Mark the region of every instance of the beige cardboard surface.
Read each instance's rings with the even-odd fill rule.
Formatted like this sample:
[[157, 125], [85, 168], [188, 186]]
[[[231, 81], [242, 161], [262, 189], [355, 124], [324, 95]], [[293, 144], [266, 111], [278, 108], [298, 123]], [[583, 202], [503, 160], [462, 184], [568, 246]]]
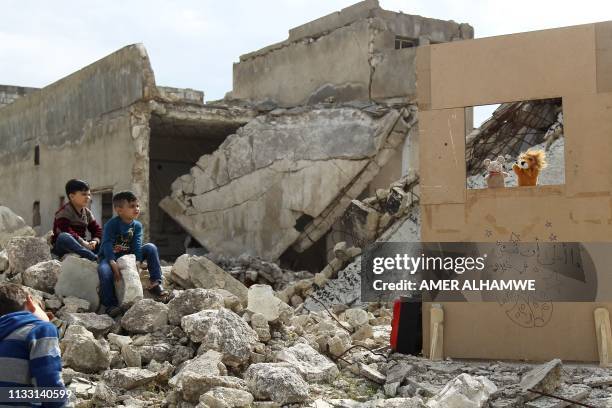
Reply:
[[465, 159], [465, 121], [464, 108], [455, 109], [419, 112], [419, 156], [421, 183], [421, 203], [432, 204], [448, 202], [461, 203], [465, 201], [465, 182], [466, 178]]
[[[488, 242], [515, 240], [525, 242], [611, 242], [612, 235], [612, 93], [603, 93], [612, 90], [612, 22], [601, 23], [429, 46], [427, 50], [419, 50], [417, 59], [420, 117], [422, 240], [427, 242], [446, 241]], [[549, 98], [562, 97], [565, 127], [565, 184], [556, 186], [519, 187], [499, 189], [465, 190], [465, 129], [458, 113], [466, 107], [490, 103]], [[599, 306], [611, 308], [612, 302], [600, 296], [606, 302], [551, 302], [545, 310], [536, 308], [531, 304], [511, 304], [502, 302], [444, 303], [444, 355], [455, 358], [522, 359], [541, 361], [556, 358], [572, 361], [598, 361], [593, 311]], [[612, 288], [612, 268], [606, 260], [597, 265], [597, 278], [601, 293]], [[423, 312], [424, 346], [429, 344], [429, 305], [425, 304]]]
[[[591, 24], [564, 28], [461, 41], [430, 46], [431, 109], [443, 109], [506, 102], [557, 97], [577, 93], [594, 93], [596, 88], [595, 65], [595, 26]], [[417, 87], [419, 77], [417, 72]]]

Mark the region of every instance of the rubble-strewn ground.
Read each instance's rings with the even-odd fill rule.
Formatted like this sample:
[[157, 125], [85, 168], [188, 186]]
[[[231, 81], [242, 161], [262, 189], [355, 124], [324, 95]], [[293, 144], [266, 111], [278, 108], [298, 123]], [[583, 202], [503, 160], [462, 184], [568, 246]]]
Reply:
[[[361, 251], [339, 243], [334, 250], [335, 256], [323, 275], [281, 270], [276, 264], [245, 256], [235, 259], [220, 256], [200, 257], [184, 255], [172, 265], [163, 267], [165, 285], [173, 294], [163, 302], [148, 295], [125, 306], [125, 314], [115, 319], [93, 312], [89, 301], [66, 295], [61, 297], [53, 293], [64, 273], [71, 274], [72, 260], [50, 261], [46, 241], [35, 237], [9, 238], [5, 250], [0, 253], [1, 280], [26, 283], [43, 290], [30, 289], [58, 317], [53, 321], [59, 328], [64, 365], [64, 380], [76, 396], [74, 402], [76, 407], [240, 407], [244, 406], [393, 407], [559, 407], [558, 400], [550, 402], [527, 389], [560, 395], [598, 407], [608, 406], [612, 398], [612, 371], [591, 365], [564, 364], [556, 359], [544, 365], [494, 361], [432, 361], [416, 356], [393, 354], [388, 350], [391, 316], [390, 304], [369, 304], [351, 308], [326, 299], [331, 308], [311, 311], [312, 293], [316, 296], [341, 267], [340, 280], [349, 274]], [[399, 233], [404, 240], [414, 213], [414, 207], [383, 236], [390, 240]], [[140, 277], [146, 283], [146, 271], [140, 270]], [[63, 291], [77, 290], [64, 284]], [[7, 208], [2, 211], [16, 218]]]

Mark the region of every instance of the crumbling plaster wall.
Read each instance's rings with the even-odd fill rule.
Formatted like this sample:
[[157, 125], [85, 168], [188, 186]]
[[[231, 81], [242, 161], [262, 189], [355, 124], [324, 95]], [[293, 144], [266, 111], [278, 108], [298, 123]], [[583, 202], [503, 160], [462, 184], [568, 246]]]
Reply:
[[[65, 196], [64, 187], [66, 181], [71, 178], [87, 179], [92, 188], [132, 189], [140, 196], [143, 213], [142, 219], [147, 224], [148, 202], [148, 166], [149, 116], [147, 104], [143, 102], [156, 92], [153, 75], [145, 49], [140, 45], [130, 45], [38, 91], [21, 98], [0, 110], [0, 177], [3, 187], [0, 192], [0, 202], [12, 208], [28, 222], [32, 221], [33, 201], [40, 201], [41, 231], [45, 232], [51, 229], [54, 215], [61, 196]], [[34, 165], [34, 153], [37, 145], [40, 150], [40, 165]]]
[[284, 106], [295, 106], [308, 103], [318, 103], [332, 96], [337, 102], [353, 100], [380, 100], [397, 97], [408, 103], [415, 100], [415, 65], [416, 47], [395, 50], [395, 36], [412, 38], [422, 43], [451, 41], [458, 39], [473, 38], [473, 30], [469, 25], [414, 16], [382, 10], [377, 1], [367, 0], [291, 30], [288, 40], [240, 57], [240, 62], [234, 64], [234, 87], [231, 95], [235, 98], [258, 100], [271, 99]]
[[9, 104], [13, 102], [19, 98], [29, 93], [33, 92], [37, 90], [37, 88], [24, 87], [5, 85], [0, 85], [0, 108]]

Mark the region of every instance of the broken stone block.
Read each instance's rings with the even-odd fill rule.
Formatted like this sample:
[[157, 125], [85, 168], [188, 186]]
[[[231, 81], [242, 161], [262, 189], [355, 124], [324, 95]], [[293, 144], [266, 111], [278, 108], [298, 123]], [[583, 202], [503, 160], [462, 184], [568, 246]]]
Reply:
[[131, 333], [147, 333], [156, 331], [168, 323], [168, 308], [165, 304], [149, 299], [143, 299], [136, 302], [125, 314], [121, 320], [121, 326], [127, 331]]
[[132, 343], [132, 338], [128, 336], [116, 335], [118, 334], [113, 333], [109, 333], [107, 337], [107, 338], [110, 343], [115, 345], [120, 349], [126, 345], [128, 345]]
[[600, 387], [605, 386], [612, 385], [612, 376], [595, 376], [584, 379], [583, 382], [584, 384], [590, 387]]
[[135, 255], [129, 254], [121, 257], [117, 260], [117, 264], [121, 272], [121, 281], [115, 282], [116, 294], [120, 305], [130, 305], [139, 300], [143, 299], [143, 288], [141, 282], [140, 277], [136, 263]]
[[342, 241], [335, 244], [333, 250], [334, 256], [339, 259], [343, 261], [347, 261], [349, 259], [346, 251], [348, 247], [346, 242]]
[[498, 388], [491, 381], [484, 377], [473, 377], [468, 374], [463, 373], [448, 382], [442, 390], [428, 401], [426, 405], [430, 408], [452, 408], [456, 407], [469, 408], [481, 408], [488, 401], [490, 397]]
[[102, 381], [113, 389], [119, 389], [130, 390], [147, 384], [155, 380], [157, 376], [157, 373], [145, 369], [130, 367], [122, 369], [115, 369], [106, 371], [102, 376]]
[[224, 297], [216, 291], [199, 288], [194, 289], [188, 289], [183, 291], [179, 291], [177, 295], [168, 303], [168, 320], [170, 324], [176, 325], [180, 325], [182, 317], [188, 315], [198, 312], [205, 309], [219, 309], [225, 306]]
[[7, 241], [5, 249], [9, 260], [9, 268], [8, 273], [10, 277], [23, 272], [28, 268], [41, 262], [51, 260], [50, 247], [42, 238], [32, 237], [14, 237]]
[[376, 368], [367, 365], [363, 363], [359, 362], [358, 365], [359, 374], [364, 377], [376, 383], [380, 384], [384, 384], [387, 378]]
[[372, 326], [368, 324], [364, 324], [364, 325], [356, 329], [356, 330], [351, 336], [352, 340], [355, 341], [361, 341], [372, 338], [374, 334], [373, 331]]
[[251, 326], [258, 336], [260, 342], [266, 342], [271, 339], [271, 335], [269, 325], [267, 320], [264, 315], [258, 313], [254, 313], [251, 317]]
[[48, 293], [53, 293], [56, 284], [61, 271], [61, 265], [59, 261], [55, 260], [50, 260], [48, 261], [44, 261], [31, 266], [22, 273], [22, 280], [24, 285]]
[[376, 237], [379, 223], [379, 219], [381, 215], [377, 210], [357, 200], [352, 200], [351, 204], [347, 210], [347, 217], [349, 217], [352, 230], [353, 239], [357, 242], [366, 243], [372, 242]]
[[95, 313], [63, 313], [62, 316], [68, 325], [79, 325], [84, 327], [91, 332], [97, 337], [104, 336], [109, 333], [115, 322], [112, 318], [107, 315], [99, 315]]
[[[578, 402], [584, 400], [589, 394], [591, 390], [588, 386], [576, 384], [575, 385], [567, 386], [562, 385], [555, 390], [552, 394], [567, 399]], [[569, 402], [546, 396], [542, 396], [526, 403], [523, 405], [528, 408], [561, 408], [570, 406]], [[576, 406], [573, 403], [572, 406]]]
[[338, 332], [337, 334], [327, 339], [327, 345], [331, 354], [335, 356], [339, 356], [343, 354], [351, 345], [351, 340], [349, 336], [346, 332], [341, 332], [343, 333]]
[[280, 404], [298, 403], [306, 400], [309, 395], [309, 386], [296, 371], [285, 366], [274, 363], [257, 363], [249, 366], [244, 375], [248, 387], [251, 392], [257, 399], [266, 400], [271, 400]]
[[82, 326], [76, 325], [70, 325], [67, 329], [61, 342], [60, 346], [62, 353], [62, 358], [65, 365], [72, 368], [77, 371], [85, 373], [95, 373], [109, 368], [111, 356], [107, 341], [99, 341], [95, 339], [93, 334]]
[[184, 375], [190, 372], [201, 374], [204, 377], [222, 376], [227, 374], [227, 370], [225, 366], [222, 362], [222, 354], [214, 350], [210, 350], [187, 362], [179, 372], [169, 380], [169, 386], [181, 388], [182, 384], [182, 379]]
[[195, 287], [210, 289], [224, 289], [230, 292], [239, 298], [243, 304], [246, 304], [247, 298], [247, 288], [239, 281], [233, 277], [206, 257], [194, 257], [190, 258], [189, 267], [189, 279]]
[[142, 368], [142, 356], [137, 347], [127, 344], [121, 348], [121, 356], [127, 367], [131, 367]]
[[344, 313], [344, 318], [354, 330], [368, 323], [369, 319], [368, 313], [364, 310], [359, 308], [353, 308], [347, 309]]
[[172, 267], [170, 275], [170, 279], [179, 285], [184, 288], [192, 288], [193, 286], [190, 280], [189, 275], [189, 267], [191, 256], [187, 254], [183, 254], [177, 258], [175, 262]]
[[307, 382], [332, 382], [338, 376], [339, 372], [337, 365], [307, 344], [303, 343], [297, 343], [293, 346], [282, 350], [276, 354], [276, 361], [288, 363], [292, 365]]
[[71, 296], [63, 298], [63, 303], [64, 305], [62, 309], [62, 313], [76, 313], [85, 312], [90, 309], [90, 305], [89, 301]]
[[244, 310], [242, 302], [237, 296], [230, 292], [224, 289], [214, 289], [214, 291], [222, 296], [224, 300], [225, 308], [229, 309], [236, 313], [240, 313]]
[[254, 399], [252, 394], [244, 390], [221, 387], [215, 387], [201, 396], [199, 401], [207, 407], [212, 408], [245, 408], [250, 407]]
[[394, 397], [397, 395], [397, 391], [399, 387], [400, 383], [401, 382], [394, 382], [390, 383], [388, 382], [383, 385], [385, 396], [390, 397]]
[[523, 391], [527, 400], [532, 400], [540, 395], [529, 391], [531, 389], [542, 392], [551, 393], [561, 384], [561, 377], [562, 363], [560, 359], [555, 359], [538, 366], [525, 374], [522, 378], [520, 384], [519, 384]]
[[254, 284], [248, 290], [248, 304], [247, 309], [252, 312], [262, 314], [269, 322], [273, 322], [279, 319], [280, 316], [283, 309], [289, 308], [289, 306], [276, 297], [274, 291], [270, 285]]
[[14, 237], [24, 237], [26, 236], [33, 237], [37, 234], [31, 227], [27, 225], [23, 218], [14, 213], [10, 208], [4, 206], [0, 206], [0, 249], [5, 248], [9, 240]]
[[74, 297], [85, 300], [89, 302], [89, 311], [96, 312], [100, 303], [98, 294], [99, 280], [96, 263], [73, 255], [67, 255], [61, 264], [61, 273], [55, 288], [55, 294], [64, 297]]
[[239, 316], [230, 310], [224, 309], [218, 310], [204, 310], [200, 312], [183, 317], [181, 323], [181, 327], [193, 342], [201, 343], [201, 348], [208, 350], [210, 349], [218, 351], [223, 354], [223, 362], [228, 365], [233, 366], [239, 366], [248, 362], [251, 353], [258, 340], [256, 332]]
[[401, 383], [408, 374], [413, 370], [413, 366], [403, 361], [399, 361], [399, 362], [388, 369], [386, 375], [387, 375], [386, 380], [387, 383], [392, 383], [397, 382]]

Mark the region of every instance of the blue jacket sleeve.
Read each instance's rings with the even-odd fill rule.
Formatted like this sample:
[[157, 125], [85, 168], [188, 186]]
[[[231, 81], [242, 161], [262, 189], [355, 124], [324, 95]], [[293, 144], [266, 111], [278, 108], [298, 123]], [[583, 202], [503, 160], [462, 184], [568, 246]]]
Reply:
[[132, 246], [132, 253], [134, 253], [137, 261], [140, 262], [143, 260], [142, 247], [143, 233], [142, 224], [139, 222], [135, 222], [134, 233], [131, 246]]
[[111, 219], [105, 224], [103, 234], [101, 249], [105, 259], [108, 261], [115, 260], [116, 258], [113, 250], [113, 246], [115, 242], [116, 238], [115, 225], [115, 219]]
[[[61, 377], [62, 365], [57, 329], [53, 324], [46, 322], [45, 323], [36, 325], [31, 331], [28, 336], [29, 350], [29, 362], [30, 372], [36, 387], [52, 387], [62, 391], [66, 389]], [[62, 401], [48, 402], [42, 403], [43, 407], [55, 408], [64, 406], [68, 398], [64, 398]]]

